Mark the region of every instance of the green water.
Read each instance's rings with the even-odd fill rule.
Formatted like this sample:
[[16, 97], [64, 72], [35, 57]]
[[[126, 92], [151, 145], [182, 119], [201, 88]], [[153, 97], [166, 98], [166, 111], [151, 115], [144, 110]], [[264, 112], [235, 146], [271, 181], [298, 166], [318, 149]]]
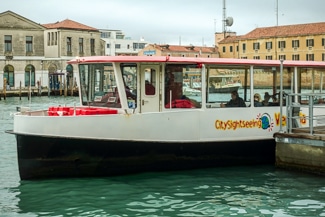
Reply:
[[[0, 102], [0, 216], [107, 216], [122, 217], [145, 216], [149, 217], [162, 216], [252, 216], [256, 217], [265, 216], [280, 217], [303, 216], [325, 216], [325, 177], [276, 169], [273, 165], [268, 165], [244, 167], [240, 166], [175, 172], [148, 173], [124, 176], [97, 178], [69, 179], [59, 179], [32, 181], [20, 181], [18, 171], [15, 139], [13, 135], [5, 134], [5, 130], [12, 129], [12, 114], [19, 105], [28, 106], [28, 99], [8, 98]], [[50, 105], [72, 105], [79, 102], [77, 98], [51, 97], [32, 98], [32, 108], [46, 108]]]

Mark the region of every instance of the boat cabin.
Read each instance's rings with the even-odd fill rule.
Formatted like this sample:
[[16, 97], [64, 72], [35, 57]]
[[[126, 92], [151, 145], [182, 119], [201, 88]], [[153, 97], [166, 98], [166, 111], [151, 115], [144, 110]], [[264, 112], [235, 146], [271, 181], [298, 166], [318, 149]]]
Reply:
[[[82, 105], [115, 108], [119, 108], [128, 113], [137, 113], [166, 111], [172, 109], [188, 108], [193, 109], [208, 108], [218, 108], [221, 104], [230, 100], [230, 93], [236, 90], [249, 108], [254, 106], [254, 93], [258, 94], [270, 101], [269, 105], [279, 105], [280, 95], [280, 85], [282, 81], [283, 93], [298, 93], [302, 91], [321, 92], [323, 88], [323, 76], [324, 70], [314, 66], [307, 62], [299, 66], [297, 61], [285, 61], [282, 71], [282, 78], [280, 75], [281, 65], [280, 61], [261, 60], [221, 59], [215, 59], [164, 57], [99, 57], [94, 61], [94, 57], [76, 59], [68, 63], [79, 63], [80, 93]], [[306, 103], [303, 99], [299, 99], [299, 103]]]

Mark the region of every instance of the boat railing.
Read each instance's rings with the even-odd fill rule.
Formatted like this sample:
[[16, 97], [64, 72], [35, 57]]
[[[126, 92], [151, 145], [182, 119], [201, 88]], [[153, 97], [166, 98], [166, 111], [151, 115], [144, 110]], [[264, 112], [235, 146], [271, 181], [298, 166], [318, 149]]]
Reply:
[[[287, 115], [287, 129], [288, 133], [294, 133], [295, 129], [299, 128], [303, 128], [306, 130], [298, 132], [307, 132], [311, 135], [315, 135], [315, 127], [325, 126], [325, 105], [324, 103], [325, 93], [301, 93], [297, 94], [291, 93], [286, 95], [285, 99], [286, 101]], [[303, 111], [308, 111], [301, 114], [301, 108], [307, 108]], [[305, 126], [300, 123], [307, 123], [308, 120], [308, 127]], [[300, 98], [300, 103], [298, 103], [298, 98]]]

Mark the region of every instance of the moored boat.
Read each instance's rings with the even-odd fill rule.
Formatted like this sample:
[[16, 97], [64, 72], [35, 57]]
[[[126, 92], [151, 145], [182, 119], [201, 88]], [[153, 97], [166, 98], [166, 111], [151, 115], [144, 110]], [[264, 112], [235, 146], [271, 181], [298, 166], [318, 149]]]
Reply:
[[[32, 179], [61, 177], [107, 176], [148, 171], [187, 169], [232, 165], [273, 163], [275, 155], [275, 143], [273, 133], [286, 126], [285, 118], [286, 108], [278, 106], [255, 107], [253, 94], [261, 90], [254, 89], [256, 72], [264, 71], [265, 76], [273, 75], [273, 88], [269, 92], [279, 94], [280, 71], [284, 68], [283, 83], [295, 86], [294, 90], [300, 91], [301, 84], [300, 73], [307, 73], [311, 76], [325, 71], [325, 62], [285, 61], [282, 66], [281, 61], [263, 60], [204, 58], [125, 56], [94, 56], [77, 58], [68, 62], [79, 69], [79, 89], [80, 105], [72, 107], [62, 106], [52, 106], [45, 110], [17, 112], [14, 116], [14, 129], [6, 132], [15, 134], [17, 142], [18, 164], [21, 179]], [[247, 107], [237, 107], [221, 108], [221, 104], [230, 100], [230, 94], [210, 93], [209, 79], [225, 69], [235, 69], [246, 78], [242, 83], [240, 95]], [[185, 73], [190, 67], [199, 72], [198, 80], [202, 81], [198, 96], [184, 95], [183, 84], [185, 80]], [[292, 72], [294, 76], [295, 82], [292, 82]]]
[[242, 86], [238, 77], [239, 76], [234, 75], [224, 74], [219, 74], [221, 75], [211, 76], [210, 79], [210, 83], [209, 92], [212, 93], [230, 93], [233, 91], [238, 91], [238, 89]]

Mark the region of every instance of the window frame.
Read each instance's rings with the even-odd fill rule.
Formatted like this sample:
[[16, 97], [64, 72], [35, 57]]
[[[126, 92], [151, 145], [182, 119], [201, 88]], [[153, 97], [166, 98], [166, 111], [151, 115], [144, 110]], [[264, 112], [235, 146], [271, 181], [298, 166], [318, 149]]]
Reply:
[[12, 35], [6, 35], [5, 34], [4, 39], [5, 52], [12, 52]]

